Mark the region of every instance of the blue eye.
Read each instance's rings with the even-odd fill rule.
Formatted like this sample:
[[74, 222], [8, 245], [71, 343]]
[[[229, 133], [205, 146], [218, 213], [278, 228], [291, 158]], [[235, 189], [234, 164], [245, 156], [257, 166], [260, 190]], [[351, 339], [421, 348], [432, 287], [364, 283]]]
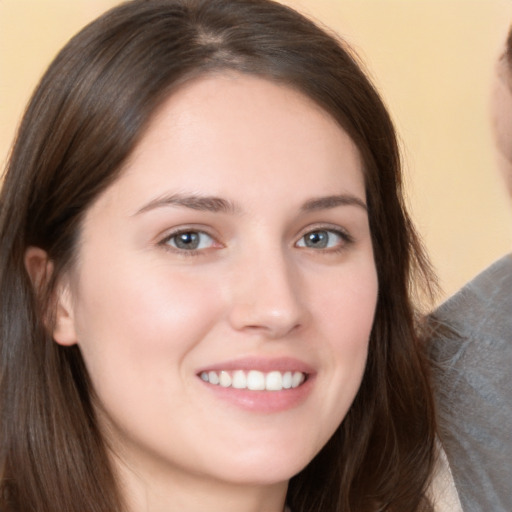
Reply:
[[166, 239], [164, 243], [174, 248], [184, 251], [192, 251], [204, 249], [211, 247], [214, 243], [213, 237], [204, 232], [191, 230], [189, 231], [183, 231], [173, 234]]
[[335, 230], [327, 229], [317, 229], [309, 232], [302, 236], [297, 243], [297, 247], [303, 247], [317, 249], [329, 249], [339, 247], [348, 241], [348, 237], [343, 233]]

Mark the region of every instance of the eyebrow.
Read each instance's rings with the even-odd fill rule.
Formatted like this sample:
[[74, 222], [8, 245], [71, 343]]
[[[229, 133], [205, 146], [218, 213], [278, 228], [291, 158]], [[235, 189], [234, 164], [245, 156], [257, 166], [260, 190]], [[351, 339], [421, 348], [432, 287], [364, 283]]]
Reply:
[[360, 207], [367, 212], [367, 207], [364, 201], [356, 196], [349, 194], [341, 194], [339, 195], [335, 195], [311, 199], [304, 203], [301, 209], [304, 211], [309, 212], [319, 210], [330, 209], [342, 206], [355, 206]]
[[136, 212], [136, 215], [142, 213], [161, 207], [172, 206], [184, 207], [195, 210], [217, 213], [229, 213], [231, 214], [239, 212], [239, 208], [232, 202], [222, 198], [211, 196], [203, 196], [192, 194], [188, 195], [176, 194], [159, 197], [151, 201]]
[[[181, 194], [173, 194], [155, 198], [138, 210], [135, 214], [136, 215], [155, 209], [162, 207], [177, 206], [202, 211], [206, 211], [214, 213], [222, 213], [233, 214], [240, 213], [241, 209], [233, 202], [219, 197], [211, 196], [204, 196], [192, 194], [185, 195]], [[301, 210], [305, 212], [311, 212], [321, 210], [331, 209], [342, 206], [357, 206], [367, 212], [367, 207], [364, 201], [354, 195], [348, 194], [341, 194], [317, 198], [310, 199], [301, 206]]]

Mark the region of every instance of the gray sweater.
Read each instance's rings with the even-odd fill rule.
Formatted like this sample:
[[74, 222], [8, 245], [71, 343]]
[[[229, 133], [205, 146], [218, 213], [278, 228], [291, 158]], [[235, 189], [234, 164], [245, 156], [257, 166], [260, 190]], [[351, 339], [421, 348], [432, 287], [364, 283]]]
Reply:
[[446, 452], [464, 512], [512, 512], [512, 254], [504, 257], [479, 275], [445, 303], [435, 312], [434, 317], [442, 325], [432, 341], [432, 354], [437, 365], [434, 372], [435, 388], [443, 446]]

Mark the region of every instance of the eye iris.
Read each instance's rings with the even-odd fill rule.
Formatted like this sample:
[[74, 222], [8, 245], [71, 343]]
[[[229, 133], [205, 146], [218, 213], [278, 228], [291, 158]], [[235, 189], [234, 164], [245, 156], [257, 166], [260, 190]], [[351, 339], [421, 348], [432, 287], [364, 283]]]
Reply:
[[176, 235], [175, 240], [175, 244], [177, 248], [184, 249], [195, 249], [199, 246], [200, 238], [198, 233], [194, 232], [184, 232]]
[[317, 231], [309, 233], [305, 236], [305, 245], [308, 247], [319, 248], [323, 248], [327, 247], [329, 239], [328, 233], [325, 231]]

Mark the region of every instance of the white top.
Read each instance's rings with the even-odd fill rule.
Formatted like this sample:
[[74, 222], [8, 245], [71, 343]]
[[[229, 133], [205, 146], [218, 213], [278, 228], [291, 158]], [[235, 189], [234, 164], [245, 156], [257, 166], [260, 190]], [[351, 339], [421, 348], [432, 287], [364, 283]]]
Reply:
[[462, 512], [462, 508], [447, 458], [445, 453], [440, 443], [438, 443], [438, 459], [431, 484], [429, 489], [428, 496], [434, 507], [435, 512]]

